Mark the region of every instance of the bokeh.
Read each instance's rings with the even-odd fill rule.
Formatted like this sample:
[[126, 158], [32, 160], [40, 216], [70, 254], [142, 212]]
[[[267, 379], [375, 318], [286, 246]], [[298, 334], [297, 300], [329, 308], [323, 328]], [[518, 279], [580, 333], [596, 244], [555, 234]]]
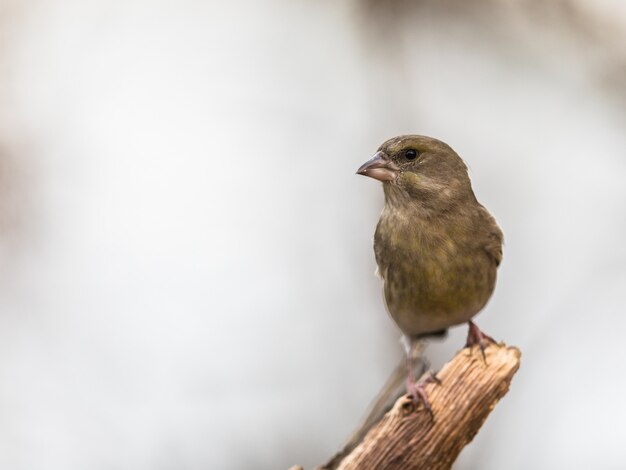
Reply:
[[[448, 142], [468, 162], [476, 194], [504, 228], [506, 245], [495, 296], [476, 321], [484, 331], [522, 349], [522, 364], [510, 390], [456, 464], [454, 469], [614, 469], [626, 467], [623, 394], [626, 378], [621, 340], [626, 324], [626, 5], [618, 0], [420, 0], [283, 1], [3, 0], [0, 4], [0, 468], [14, 470], [49, 469], [278, 469], [301, 463], [308, 469], [327, 460], [349, 435], [402, 354], [398, 331], [386, 314], [372, 251], [372, 235], [383, 201], [380, 184], [353, 174], [383, 140], [403, 132], [432, 135]], [[460, 326], [426, 352], [437, 368], [463, 345], [466, 328]]]

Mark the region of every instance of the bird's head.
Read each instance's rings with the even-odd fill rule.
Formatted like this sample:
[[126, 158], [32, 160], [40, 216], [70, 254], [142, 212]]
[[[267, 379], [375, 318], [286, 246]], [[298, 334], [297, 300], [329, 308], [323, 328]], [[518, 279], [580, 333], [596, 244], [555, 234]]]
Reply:
[[357, 170], [357, 174], [367, 176], [382, 181], [388, 201], [397, 199], [404, 202], [412, 200], [422, 204], [443, 206], [447, 204], [458, 202], [466, 198], [474, 198], [465, 163], [447, 144], [431, 137], [415, 135], [405, 135], [390, 139], [383, 143], [373, 157]]

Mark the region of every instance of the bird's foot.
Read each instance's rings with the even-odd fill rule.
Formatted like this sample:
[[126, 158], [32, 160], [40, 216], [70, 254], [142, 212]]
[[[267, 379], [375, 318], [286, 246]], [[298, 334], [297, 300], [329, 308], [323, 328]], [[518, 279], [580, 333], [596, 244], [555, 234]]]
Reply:
[[425, 390], [425, 386], [430, 383], [436, 383], [437, 385], [441, 385], [441, 380], [433, 372], [429, 372], [429, 374], [425, 377], [416, 382], [410, 377], [407, 378], [407, 393], [417, 405], [420, 401], [424, 404], [424, 408], [430, 415], [432, 419], [433, 416], [433, 411], [427, 394]]
[[466, 347], [471, 347], [477, 344], [481, 351], [483, 358], [486, 364], [485, 349], [489, 343], [496, 343], [496, 341], [491, 337], [482, 332], [477, 326], [476, 324], [469, 320], [468, 325], [468, 334], [467, 338]]

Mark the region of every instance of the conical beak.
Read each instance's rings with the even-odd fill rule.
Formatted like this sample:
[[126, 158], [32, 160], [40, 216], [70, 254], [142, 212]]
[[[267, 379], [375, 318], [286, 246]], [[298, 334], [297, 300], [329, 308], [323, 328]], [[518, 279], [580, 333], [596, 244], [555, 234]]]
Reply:
[[370, 160], [365, 163], [357, 170], [357, 174], [367, 176], [382, 181], [391, 181], [396, 179], [399, 168], [391, 161], [387, 157], [385, 153], [378, 151]]

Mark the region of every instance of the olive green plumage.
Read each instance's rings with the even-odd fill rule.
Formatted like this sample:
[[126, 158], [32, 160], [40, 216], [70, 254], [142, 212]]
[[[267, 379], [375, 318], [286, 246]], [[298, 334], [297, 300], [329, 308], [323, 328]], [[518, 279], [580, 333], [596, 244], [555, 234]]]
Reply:
[[489, 212], [476, 200], [464, 161], [446, 144], [431, 137], [408, 135], [391, 139], [382, 144], [374, 158], [360, 168], [358, 173], [382, 180], [385, 196], [385, 204], [375, 232], [374, 247], [379, 272], [383, 279], [386, 303], [391, 316], [406, 335], [415, 338], [444, 330], [451, 326], [469, 321], [483, 308], [492, 294], [496, 280], [496, 271], [502, 257], [502, 232]]

